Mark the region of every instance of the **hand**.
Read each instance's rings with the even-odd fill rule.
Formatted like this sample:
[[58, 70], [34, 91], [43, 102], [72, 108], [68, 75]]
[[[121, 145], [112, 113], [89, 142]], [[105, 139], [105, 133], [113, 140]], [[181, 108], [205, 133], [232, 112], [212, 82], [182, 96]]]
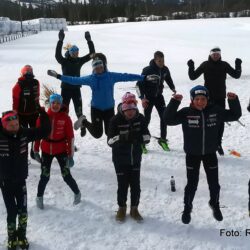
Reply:
[[233, 100], [237, 98], [237, 95], [235, 93], [229, 92], [228, 91], [227, 96], [229, 100]]
[[87, 42], [91, 41], [91, 39], [90, 32], [88, 31], [86, 32], [85, 33], [85, 38], [87, 41]]
[[171, 91], [173, 91], [173, 95], [177, 93], [178, 92], [174, 89]]
[[188, 67], [194, 67], [194, 62], [191, 58], [187, 63]]
[[34, 152], [34, 159], [39, 163], [41, 163], [41, 158], [39, 152]]
[[235, 61], [235, 65], [237, 66], [241, 66], [242, 60], [238, 58], [236, 58]]
[[66, 167], [68, 168], [72, 168], [74, 165], [74, 161], [73, 157], [69, 156], [68, 156], [66, 160]]
[[145, 98], [141, 100], [142, 102], [142, 106], [145, 110], [148, 106], [149, 102], [149, 100], [148, 100]]
[[160, 79], [160, 76], [153, 74], [151, 75], [147, 75], [146, 78], [147, 81], [152, 81], [152, 82], [156, 81]]
[[172, 98], [180, 102], [182, 101], [183, 97], [181, 94], [174, 94]]
[[48, 69], [47, 74], [53, 77], [58, 78], [59, 73], [58, 75], [57, 72], [53, 70], [49, 70]]
[[63, 41], [65, 37], [65, 34], [63, 29], [61, 29], [58, 34], [59, 41]]

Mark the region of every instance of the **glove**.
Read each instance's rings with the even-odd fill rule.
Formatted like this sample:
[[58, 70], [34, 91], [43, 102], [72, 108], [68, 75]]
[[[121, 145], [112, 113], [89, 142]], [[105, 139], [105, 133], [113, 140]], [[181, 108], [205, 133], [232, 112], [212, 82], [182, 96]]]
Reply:
[[58, 79], [62, 78], [60, 77], [62, 76], [55, 71], [53, 70], [49, 70], [48, 69], [47, 74]]
[[63, 41], [65, 37], [65, 34], [63, 29], [61, 29], [58, 34], [59, 41]]
[[188, 67], [194, 67], [194, 62], [191, 58], [187, 63]]
[[38, 152], [34, 152], [34, 159], [39, 163], [41, 163], [41, 158], [39, 153]]
[[142, 98], [142, 106], [145, 110], [148, 106], [149, 102], [149, 99], [148, 101], [145, 97], [143, 100]]
[[69, 157], [71, 156], [67, 157], [66, 162], [66, 167], [69, 168], [73, 167], [74, 165], [74, 161], [73, 157]]
[[158, 80], [161, 78], [157, 75], [153, 74], [151, 75], [147, 75], [146, 78], [147, 81], [152, 81], [153, 82]]
[[86, 32], [85, 33], [85, 38], [88, 42], [92, 40], [91, 39], [90, 32], [88, 31]]
[[237, 66], [241, 66], [242, 60], [238, 58], [236, 58], [235, 61], [235, 65]]

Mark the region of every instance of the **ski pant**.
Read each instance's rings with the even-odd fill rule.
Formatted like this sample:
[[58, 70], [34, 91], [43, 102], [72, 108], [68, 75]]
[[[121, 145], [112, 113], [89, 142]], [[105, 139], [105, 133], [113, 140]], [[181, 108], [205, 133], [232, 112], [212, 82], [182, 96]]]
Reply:
[[218, 162], [217, 158], [216, 153], [211, 153], [213, 154], [199, 155], [193, 155], [187, 154], [186, 157], [186, 164], [187, 180], [187, 184], [185, 188], [184, 195], [184, 204], [188, 206], [192, 206], [192, 204], [198, 184], [199, 180], [199, 171], [201, 162], [202, 160], [205, 171], [209, 188], [210, 194], [210, 202], [215, 205], [219, 203], [219, 199], [220, 187], [218, 177]]
[[[222, 141], [224, 130], [224, 122], [222, 122], [218, 132], [218, 145], [222, 145]], [[216, 100], [212, 100], [212, 103], [221, 107], [222, 107], [224, 110], [226, 106], [225, 99], [218, 99]]]
[[72, 99], [73, 102], [76, 115], [79, 118], [82, 114], [82, 104], [81, 89], [79, 88], [73, 88], [75, 89], [67, 88], [62, 88], [61, 91], [61, 95], [63, 99], [63, 104], [68, 107], [69, 107], [71, 99]]
[[165, 101], [163, 95], [160, 95], [153, 99], [148, 99], [149, 101], [147, 108], [144, 109], [144, 112], [146, 124], [148, 127], [149, 123], [150, 123], [152, 110], [155, 105], [155, 109], [156, 108], [160, 118], [160, 131], [161, 137], [162, 139], [166, 139], [167, 133], [167, 126], [165, 121], [163, 117], [165, 107], [166, 107]]
[[54, 157], [56, 158], [59, 164], [61, 171], [61, 172], [63, 179], [75, 194], [77, 194], [80, 192], [77, 184], [70, 172], [70, 170], [66, 165], [67, 156], [66, 153], [59, 154], [55, 155], [50, 155], [43, 152], [42, 154], [41, 167], [41, 171], [40, 180], [38, 185], [38, 189], [37, 196], [41, 198], [44, 194], [45, 189], [48, 182], [50, 178], [50, 173], [52, 161]]
[[117, 177], [118, 184], [117, 197], [117, 201], [119, 206], [122, 207], [126, 206], [127, 197], [128, 191], [129, 186], [130, 186], [131, 198], [131, 206], [137, 206], [139, 205], [140, 195], [141, 190], [140, 189], [140, 164], [134, 165], [119, 165], [115, 164], [115, 169]]
[[92, 123], [88, 122], [86, 122], [86, 127], [93, 137], [98, 138], [100, 138], [103, 134], [103, 122], [104, 124], [104, 129], [106, 136], [108, 133], [109, 123], [111, 119], [114, 115], [114, 108], [109, 109], [104, 111], [91, 107], [91, 119]]
[[[19, 118], [19, 122], [22, 127], [27, 128], [35, 128], [36, 126], [36, 122], [39, 116], [38, 112], [33, 114], [29, 115], [23, 115], [19, 114], [18, 116]], [[30, 152], [32, 158], [34, 158], [33, 143], [32, 141], [32, 144]]]
[[14, 235], [16, 231], [16, 220], [18, 214], [18, 231], [21, 231], [26, 236], [27, 220], [28, 216], [27, 211], [27, 195], [26, 184], [25, 180], [17, 181], [5, 180], [0, 183], [0, 185], [2, 192], [4, 202], [6, 207], [7, 213], [7, 222], [8, 236], [10, 237]]

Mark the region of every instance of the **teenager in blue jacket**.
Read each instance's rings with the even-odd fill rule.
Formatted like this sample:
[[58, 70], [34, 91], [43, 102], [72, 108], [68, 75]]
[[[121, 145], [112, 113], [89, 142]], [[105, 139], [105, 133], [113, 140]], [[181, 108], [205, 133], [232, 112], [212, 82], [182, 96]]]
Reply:
[[[90, 87], [92, 91], [91, 110], [91, 123], [83, 116], [74, 124], [74, 128], [77, 129], [83, 125], [86, 127], [93, 137], [98, 138], [102, 137], [103, 131], [103, 121], [104, 125], [105, 134], [107, 135], [108, 131], [108, 127], [110, 119], [114, 116], [114, 108], [115, 104], [114, 95], [114, 85], [118, 82], [122, 82], [144, 80], [145, 76], [136, 74], [121, 73], [109, 72], [107, 69], [106, 58], [103, 54], [99, 53], [99, 56], [94, 58], [92, 62], [93, 73], [91, 75], [80, 77], [73, 77], [61, 75], [54, 71], [48, 70], [48, 75], [55, 77], [60, 80], [69, 84], [76, 85], [86, 85]], [[147, 76], [147, 80], [152, 80], [156, 76], [152, 75]]]

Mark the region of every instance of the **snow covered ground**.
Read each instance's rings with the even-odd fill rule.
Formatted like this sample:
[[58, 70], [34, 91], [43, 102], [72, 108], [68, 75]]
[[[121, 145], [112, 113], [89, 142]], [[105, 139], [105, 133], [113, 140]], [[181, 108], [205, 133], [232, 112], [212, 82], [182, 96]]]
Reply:
[[[192, 58], [197, 66], [208, 57], [210, 49], [217, 44], [222, 50], [222, 57], [233, 66], [236, 56], [243, 60], [243, 73], [239, 81], [228, 77], [227, 84], [228, 90], [238, 93], [242, 106], [243, 114], [241, 120], [247, 127], [243, 127], [236, 123], [226, 126], [223, 145], [226, 153], [225, 157], [219, 157], [219, 169], [221, 189], [221, 202], [224, 221], [219, 223], [213, 219], [208, 203], [208, 188], [203, 168], [201, 168], [200, 181], [196, 197], [190, 225], [183, 225], [180, 219], [183, 208], [183, 192], [186, 182], [182, 132], [180, 127], [168, 127], [168, 137], [170, 142], [171, 152], [163, 152], [158, 145], [156, 140], [152, 139], [148, 147], [149, 153], [143, 157], [141, 176], [141, 199], [140, 210], [145, 220], [143, 224], [137, 224], [128, 217], [125, 224], [116, 224], [114, 217], [117, 209], [116, 200], [117, 183], [114, 169], [111, 159], [111, 150], [107, 145], [105, 136], [98, 140], [92, 138], [89, 133], [83, 138], [76, 132], [76, 144], [80, 149], [75, 155], [75, 164], [72, 171], [82, 193], [82, 203], [77, 206], [72, 205], [73, 195], [62, 179], [57, 163], [53, 163], [51, 178], [44, 197], [45, 207], [43, 211], [36, 209], [35, 200], [40, 171], [40, 166], [32, 161], [27, 182], [28, 190], [28, 207], [29, 211], [28, 234], [31, 244], [30, 249], [35, 250], [98, 250], [102, 249], [131, 250], [143, 249], [172, 250], [225, 249], [238, 250], [249, 249], [250, 235], [245, 236], [246, 229], [250, 229], [250, 220], [247, 207], [248, 199], [247, 191], [250, 172], [250, 131], [250, 114], [245, 110], [250, 96], [250, 55], [249, 44], [250, 18], [234, 19], [216, 19], [149, 22], [80, 26], [69, 27], [69, 32], [66, 32], [65, 43], [70, 42], [80, 47], [80, 55], [87, 54], [87, 45], [83, 35], [85, 31], [90, 30], [97, 51], [107, 54], [109, 71], [141, 73], [142, 68], [148, 64], [154, 52], [159, 49], [165, 53], [166, 63], [169, 67], [178, 92], [184, 95], [183, 106], [189, 105], [189, 89], [196, 84], [203, 83], [202, 77], [194, 82], [188, 80], [186, 60]], [[47, 69], [61, 70], [54, 57], [57, 39], [57, 32], [44, 32], [0, 45], [0, 111], [11, 109], [11, 89], [19, 76], [20, 68], [26, 64], [32, 64], [37, 79], [43, 84], [48, 84], [60, 91], [60, 82], [46, 75]], [[0, 249], [5, 249], [4, 242], [6, 238], [6, 213], [2, 198], [0, 198]], [[118, 83], [115, 88], [115, 99], [117, 105], [125, 91], [135, 92], [134, 83]], [[90, 118], [90, 105], [91, 93], [88, 87], [82, 87], [84, 113]], [[150, 127], [152, 135], [159, 136], [159, 117], [154, 110]], [[241, 236], [235, 237], [220, 236], [220, 229], [241, 231]], [[177, 192], [171, 194], [169, 182], [171, 175], [175, 176]], [[82, 75], [91, 74], [91, 64], [87, 63], [82, 69]], [[228, 149], [238, 150], [243, 155], [239, 158], [229, 155]], [[171, 92], [166, 86], [164, 93], [166, 100], [170, 100]], [[72, 104], [71, 109], [72, 119], [76, 120]]]

